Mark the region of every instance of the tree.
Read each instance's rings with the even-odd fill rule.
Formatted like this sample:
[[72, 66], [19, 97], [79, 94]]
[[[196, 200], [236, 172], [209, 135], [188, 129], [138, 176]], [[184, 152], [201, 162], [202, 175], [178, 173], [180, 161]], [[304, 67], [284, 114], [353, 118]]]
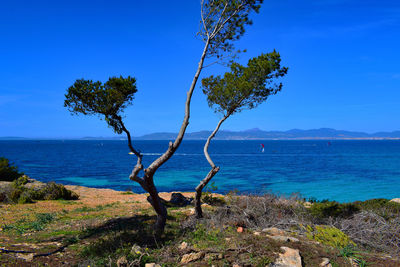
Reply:
[[104, 117], [109, 126], [118, 134], [125, 132], [128, 138], [128, 144], [131, 151], [137, 156], [137, 161], [129, 177], [133, 181], [139, 183], [143, 189], [149, 193], [151, 198], [150, 202], [157, 214], [155, 228], [158, 234], [162, 233], [166, 222], [167, 212], [159, 197], [154, 182], [154, 176], [159, 167], [169, 160], [181, 144], [187, 127], [189, 123], [191, 98], [204, 64], [205, 58], [213, 58], [217, 61], [234, 52], [233, 42], [241, 37], [245, 31], [245, 26], [251, 24], [249, 14], [253, 11], [258, 12], [262, 0], [201, 0], [201, 13], [200, 30], [198, 34], [204, 42], [204, 47], [194, 77], [187, 93], [184, 118], [179, 132], [174, 142], [170, 142], [166, 151], [146, 168], [142, 164], [143, 155], [133, 147], [130, 134], [124, 125], [121, 115], [124, 109], [133, 99], [136, 89], [135, 78], [112, 78], [104, 84], [86, 80], [77, 80], [74, 85], [69, 88], [66, 95], [65, 106], [69, 108], [71, 112], [87, 115], [97, 114]]
[[247, 66], [243, 66], [237, 63], [230, 63], [230, 72], [226, 72], [223, 77], [219, 76], [212, 76], [202, 79], [203, 92], [207, 97], [207, 101], [210, 107], [214, 107], [215, 111], [223, 115], [213, 132], [209, 136], [204, 146], [204, 154], [211, 167], [211, 169], [203, 180], [199, 184], [196, 188], [195, 201], [195, 211], [198, 218], [202, 218], [201, 200], [202, 190], [218, 172], [220, 168], [214, 164], [208, 152], [208, 148], [211, 141], [215, 136], [223, 122], [232, 115], [246, 109], [253, 109], [266, 100], [270, 95], [274, 95], [282, 89], [282, 83], [276, 83], [276, 79], [282, 77], [287, 74], [288, 68], [280, 66], [281, 59], [279, 54], [274, 50], [273, 52], [261, 55], [249, 60]]

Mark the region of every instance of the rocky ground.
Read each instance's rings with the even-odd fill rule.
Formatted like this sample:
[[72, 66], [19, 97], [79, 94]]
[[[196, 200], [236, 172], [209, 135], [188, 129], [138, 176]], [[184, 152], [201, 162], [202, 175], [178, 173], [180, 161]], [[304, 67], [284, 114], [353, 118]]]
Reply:
[[[152, 225], [154, 221], [154, 214], [148, 202], [146, 194], [136, 194], [105, 189], [97, 189], [78, 186], [66, 186], [80, 196], [79, 200], [62, 200], [40, 201], [30, 204], [4, 204], [0, 206], [0, 266], [148, 266], [177, 266], [181, 265], [198, 266], [272, 266], [279, 267], [300, 266], [400, 266], [398, 259], [386, 253], [379, 253], [355, 247], [333, 247], [314, 240], [295, 227], [250, 227], [248, 223], [239, 219], [224, 221], [213, 215], [221, 208], [205, 204], [206, 218], [200, 221], [195, 220], [192, 215], [194, 210], [191, 205], [180, 207], [172, 205], [168, 209], [168, 220], [165, 235], [157, 240], [152, 234]], [[232, 196], [213, 195], [215, 199], [225, 199], [219, 202], [229, 214]], [[161, 198], [171, 200], [171, 193], [160, 193]], [[182, 193], [185, 198], [192, 198], [194, 193]]]

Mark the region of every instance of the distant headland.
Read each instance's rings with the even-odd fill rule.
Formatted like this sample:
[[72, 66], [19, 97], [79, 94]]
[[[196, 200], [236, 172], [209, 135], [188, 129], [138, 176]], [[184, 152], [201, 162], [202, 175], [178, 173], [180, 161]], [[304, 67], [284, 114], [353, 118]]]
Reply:
[[[400, 140], [400, 131], [370, 133], [340, 130], [329, 128], [312, 129], [308, 130], [294, 129], [286, 131], [267, 131], [257, 128], [240, 131], [235, 131], [223, 130], [218, 132], [215, 138], [217, 140], [381, 140], [385, 139], [392, 140]], [[125, 136], [115, 136], [113, 137], [93, 137], [71, 138], [36, 138], [14, 137], [0, 137], [0, 140], [17, 140], [40, 139], [57, 139], [94, 140], [125, 140]], [[135, 137], [136, 140], [174, 140], [178, 133], [167, 132], [158, 132]], [[203, 131], [186, 133], [185, 138], [187, 140], [206, 140], [212, 131]]]

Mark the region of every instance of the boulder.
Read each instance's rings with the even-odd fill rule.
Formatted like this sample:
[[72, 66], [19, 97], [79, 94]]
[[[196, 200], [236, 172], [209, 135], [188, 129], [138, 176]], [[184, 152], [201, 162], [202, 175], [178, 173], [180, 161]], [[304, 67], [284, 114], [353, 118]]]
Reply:
[[270, 228], [265, 228], [261, 231], [264, 232], [265, 232], [273, 236], [278, 235], [287, 235], [287, 233], [283, 230], [279, 229], [275, 227], [268, 227]]
[[319, 266], [322, 267], [332, 267], [332, 266], [329, 259], [327, 258], [322, 258], [322, 261]]
[[183, 255], [181, 261], [182, 264], [187, 264], [187, 263], [195, 261], [201, 259], [205, 254], [205, 252], [201, 252], [203, 251], [196, 253], [191, 253]]
[[171, 198], [169, 202], [169, 203], [175, 206], [177, 206], [181, 207], [189, 205], [192, 202], [193, 198], [188, 198], [183, 195], [184, 194], [178, 193], [173, 193], [171, 194]]
[[292, 237], [288, 236], [284, 236], [276, 235], [275, 236], [267, 235], [267, 237], [276, 241], [285, 242], [299, 242], [299, 239]]
[[395, 198], [391, 200], [389, 201], [392, 202], [400, 203], [400, 198]]
[[279, 257], [272, 266], [277, 267], [302, 267], [302, 262], [300, 254], [298, 249], [294, 249], [286, 247], [281, 247], [281, 249], [285, 252], [279, 254]]

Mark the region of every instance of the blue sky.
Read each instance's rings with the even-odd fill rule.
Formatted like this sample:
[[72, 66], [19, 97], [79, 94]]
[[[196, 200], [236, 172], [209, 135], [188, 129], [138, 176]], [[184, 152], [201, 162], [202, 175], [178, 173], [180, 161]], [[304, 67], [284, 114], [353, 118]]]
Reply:
[[[63, 106], [65, 90], [78, 78], [106, 81], [110, 76], [129, 75], [136, 77], [139, 91], [133, 105], [126, 110], [126, 124], [135, 136], [153, 132], [177, 132], [182, 122], [186, 95], [204, 44], [196, 37], [201, 7], [198, 0], [164, 1], [40, 1], [3, 1], [0, 12], [0, 136], [51, 137], [110, 136], [114, 133], [97, 117], [71, 116]], [[290, 68], [282, 91], [257, 108], [232, 117], [224, 124], [223, 129], [242, 130], [256, 127], [266, 130], [310, 129], [323, 127], [370, 132], [399, 130], [400, 114], [400, 1], [314, 0], [266, 0], [259, 14], [253, 14], [254, 25], [248, 27], [245, 36], [236, 44], [237, 48], [249, 50], [239, 58], [243, 64], [251, 57], [275, 49], [280, 52], [284, 65]], [[192, 100], [192, 114], [188, 132], [215, 128], [219, 116], [209, 109], [200, 88], [197, 87]], [[224, 69], [218, 65], [204, 69], [203, 76], [222, 73]]]

